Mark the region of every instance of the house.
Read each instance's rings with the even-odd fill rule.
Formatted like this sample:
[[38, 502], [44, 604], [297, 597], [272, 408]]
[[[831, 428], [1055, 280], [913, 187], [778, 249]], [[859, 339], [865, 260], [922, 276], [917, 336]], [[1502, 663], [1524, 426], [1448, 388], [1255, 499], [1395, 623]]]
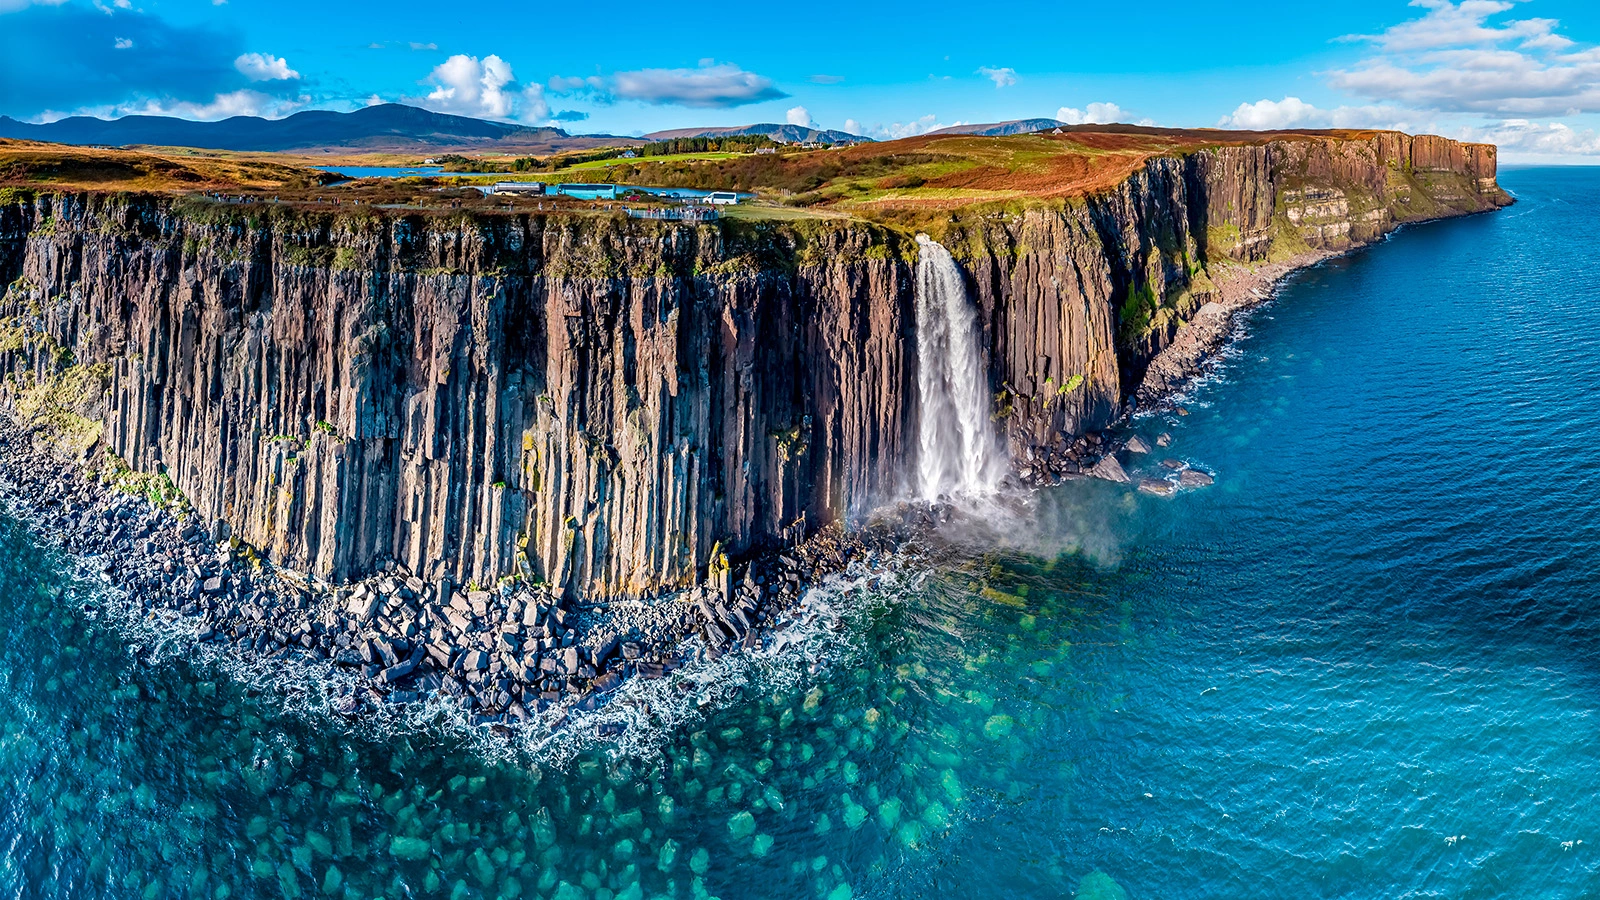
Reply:
[[541, 182], [497, 182], [489, 193], [498, 194], [540, 196], [546, 194], [546, 185]]
[[626, 150], [620, 154], [620, 158], [627, 159], [632, 159], [637, 158], [637, 153], [632, 150]]
[[760, 147], [755, 149], [754, 153], [760, 155], [768, 155], [777, 153], [777, 147]]
[[705, 202], [714, 205], [733, 205], [738, 203], [740, 199], [739, 195], [735, 192], [727, 191], [718, 191], [709, 193], [705, 197]]

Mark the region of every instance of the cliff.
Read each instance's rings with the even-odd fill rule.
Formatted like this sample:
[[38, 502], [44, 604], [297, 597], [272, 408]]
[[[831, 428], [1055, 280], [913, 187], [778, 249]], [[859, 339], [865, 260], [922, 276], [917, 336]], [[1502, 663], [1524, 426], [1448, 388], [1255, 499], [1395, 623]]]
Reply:
[[[0, 367], [6, 404], [91, 452], [108, 451], [140, 471], [165, 473], [198, 510], [279, 564], [341, 581], [395, 563], [422, 577], [481, 583], [518, 574], [591, 598], [652, 593], [694, 582], [723, 554], [738, 555], [902, 495], [916, 449], [915, 241], [895, 229], [838, 219], [692, 226], [597, 215], [474, 215], [330, 212], [142, 196], [69, 193], [11, 197], [0, 208]], [[997, 419], [1015, 458], [1063, 461], [1070, 439], [1113, 423], [1144, 368], [1212, 294], [1230, 267], [1371, 241], [1401, 223], [1503, 206], [1492, 147], [1386, 133], [1357, 138], [1298, 139], [1204, 149], [1151, 159], [1111, 191], [1009, 211], [954, 214], [940, 238], [965, 266], [989, 347]]]

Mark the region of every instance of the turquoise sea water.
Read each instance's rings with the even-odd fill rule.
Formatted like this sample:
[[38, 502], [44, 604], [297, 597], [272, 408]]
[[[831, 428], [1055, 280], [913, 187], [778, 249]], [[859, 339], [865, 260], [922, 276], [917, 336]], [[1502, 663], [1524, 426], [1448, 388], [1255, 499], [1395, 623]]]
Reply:
[[1600, 172], [1514, 169], [1501, 177], [1523, 202], [1501, 213], [1407, 229], [1391, 241], [1300, 275], [1254, 317], [1222, 377], [1196, 390], [1185, 417], [1140, 420], [1141, 432], [1175, 436], [1166, 452], [1218, 473], [1216, 486], [1164, 501], [1100, 482], [1066, 484], [935, 571], [831, 594], [851, 628], [831, 641], [818, 672], [754, 666], [715, 681], [723, 699], [704, 708], [654, 697], [652, 715], [687, 719], [664, 733], [660, 756], [613, 756], [598, 750], [494, 762], [448, 734], [385, 735], [282, 711], [282, 699], [181, 661], [147, 658], [51, 598], [56, 562], [0, 522], [0, 889], [15, 897], [478, 897], [611, 898], [1084, 897], [1600, 897], [1600, 521], [1593, 436], [1600, 432], [1600, 247], [1591, 236]]

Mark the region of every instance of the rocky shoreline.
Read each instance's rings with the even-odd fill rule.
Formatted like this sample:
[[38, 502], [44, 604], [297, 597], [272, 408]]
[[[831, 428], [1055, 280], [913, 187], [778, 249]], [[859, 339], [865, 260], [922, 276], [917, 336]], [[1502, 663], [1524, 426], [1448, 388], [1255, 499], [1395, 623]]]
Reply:
[[759, 556], [737, 569], [725, 567], [695, 589], [652, 600], [581, 606], [537, 585], [510, 581], [491, 590], [423, 580], [390, 562], [377, 576], [334, 587], [273, 566], [233, 538], [223, 522], [203, 528], [178, 497], [162, 502], [146, 477], [64, 461], [32, 430], [0, 414], [0, 502], [38, 538], [92, 567], [145, 615], [190, 619], [200, 642], [231, 646], [240, 655], [282, 664], [325, 662], [358, 675], [362, 687], [335, 698], [335, 712], [354, 717], [369, 707], [418, 702], [441, 696], [459, 703], [475, 725], [512, 725], [548, 713], [558, 721], [568, 709], [596, 709], [628, 678], [659, 679], [692, 660], [772, 642], [788, 627], [808, 584], [856, 563], [882, 567], [905, 535], [883, 525], [860, 533], [828, 528], [793, 548]]
[[1215, 279], [1218, 298], [1205, 303], [1178, 331], [1170, 343], [1150, 363], [1133, 395], [1135, 408], [1155, 408], [1170, 402], [1184, 391], [1194, 379], [1204, 373], [1208, 364], [1234, 333], [1238, 315], [1272, 299], [1279, 284], [1286, 276], [1339, 255], [1336, 251], [1314, 250], [1301, 253], [1280, 262], [1263, 263], [1250, 268], [1242, 264], [1229, 265], [1222, 276]]
[[[1252, 266], [1232, 264], [1215, 281], [1217, 298], [1204, 304], [1148, 366], [1122, 415], [1104, 431], [1085, 434], [1052, 452], [1033, 455], [1015, 463], [1017, 477], [1026, 487], [1041, 488], [1075, 478], [1090, 477], [1134, 486], [1140, 492], [1169, 498], [1181, 490], [1202, 488], [1214, 484], [1215, 474], [1197, 469], [1181, 459], [1166, 458], [1159, 461], [1165, 477], [1133, 477], [1123, 463], [1132, 456], [1150, 454], [1153, 450], [1142, 438], [1127, 433], [1127, 426], [1134, 412], [1169, 407], [1184, 415], [1186, 411], [1176, 401], [1204, 373], [1235, 334], [1238, 316], [1272, 299], [1280, 282], [1290, 274], [1341, 254], [1333, 251], [1313, 250], [1279, 261]], [[1160, 447], [1168, 446], [1170, 435], [1162, 434], [1157, 442]]]
[[[0, 501], [36, 535], [80, 560], [95, 560], [100, 575], [148, 614], [193, 619], [200, 642], [232, 646], [239, 655], [282, 662], [325, 662], [356, 675], [363, 686], [338, 698], [335, 711], [352, 717], [368, 707], [414, 703], [441, 696], [459, 703], [474, 724], [509, 725], [541, 717], [558, 727], [569, 709], [595, 710], [629, 678], [660, 679], [693, 660], [771, 645], [791, 623], [807, 587], [858, 562], [880, 571], [917, 535], [934, 531], [949, 509], [902, 505], [862, 530], [831, 526], [784, 550], [765, 552], [731, 567], [723, 557], [696, 588], [656, 598], [584, 605], [543, 586], [513, 580], [491, 588], [424, 580], [389, 559], [375, 576], [337, 587], [273, 565], [232, 536], [225, 522], [199, 523], [180, 497], [169, 500], [150, 491], [151, 476], [63, 460], [42, 430], [26, 427], [0, 411]], [[1126, 428], [1131, 413], [1174, 403], [1234, 335], [1238, 315], [1268, 301], [1285, 275], [1340, 254], [1313, 250], [1279, 262], [1231, 266], [1215, 280], [1218, 298], [1204, 304], [1150, 363], [1122, 416], [1108, 426], [1013, 461], [1014, 483], [1033, 489], [1087, 476], [1125, 484], [1140, 492], [1165, 497], [1212, 484], [1215, 476], [1176, 458], [1160, 459], [1161, 477], [1130, 475], [1122, 462], [1155, 450]], [[1155, 444], [1166, 447], [1171, 435], [1161, 434]]]

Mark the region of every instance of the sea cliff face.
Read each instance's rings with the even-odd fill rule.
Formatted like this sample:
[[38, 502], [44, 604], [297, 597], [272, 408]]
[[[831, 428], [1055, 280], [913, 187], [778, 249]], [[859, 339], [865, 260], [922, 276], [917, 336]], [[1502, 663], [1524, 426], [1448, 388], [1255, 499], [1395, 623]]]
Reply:
[[[96, 458], [105, 451], [141, 471], [166, 474], [202, 517], [282, 565], [342, 581], [394, 563], [423, 578], [485, 583], [516, 574], [548, 583], [567, 596], [641, 595], [683, 587], [735, 556], [904, 495], [916, 451], [915, 243], [907, 233], [847, 220], [689, 226], [597, 216], [461, 216], [328, 212], [112, 195], [44, 194], [0, 206], [0, 364], [5, 404]], [[941, 239], [964, 264], [989, 350], [996, 422], [1016, 460], [1070, 471], [1072, 439], [1114, 422], [1143, 370], [1236, 266], [1370, 241], [1404, 222], [1489, 209], [1508, 201], [1495, 183], [1494, 148], [1384, 133], [1364, 140], [1301, 140], [1211, 149], [1152, 161], [1115, 190], [1068, 204], [954, 219]]]

